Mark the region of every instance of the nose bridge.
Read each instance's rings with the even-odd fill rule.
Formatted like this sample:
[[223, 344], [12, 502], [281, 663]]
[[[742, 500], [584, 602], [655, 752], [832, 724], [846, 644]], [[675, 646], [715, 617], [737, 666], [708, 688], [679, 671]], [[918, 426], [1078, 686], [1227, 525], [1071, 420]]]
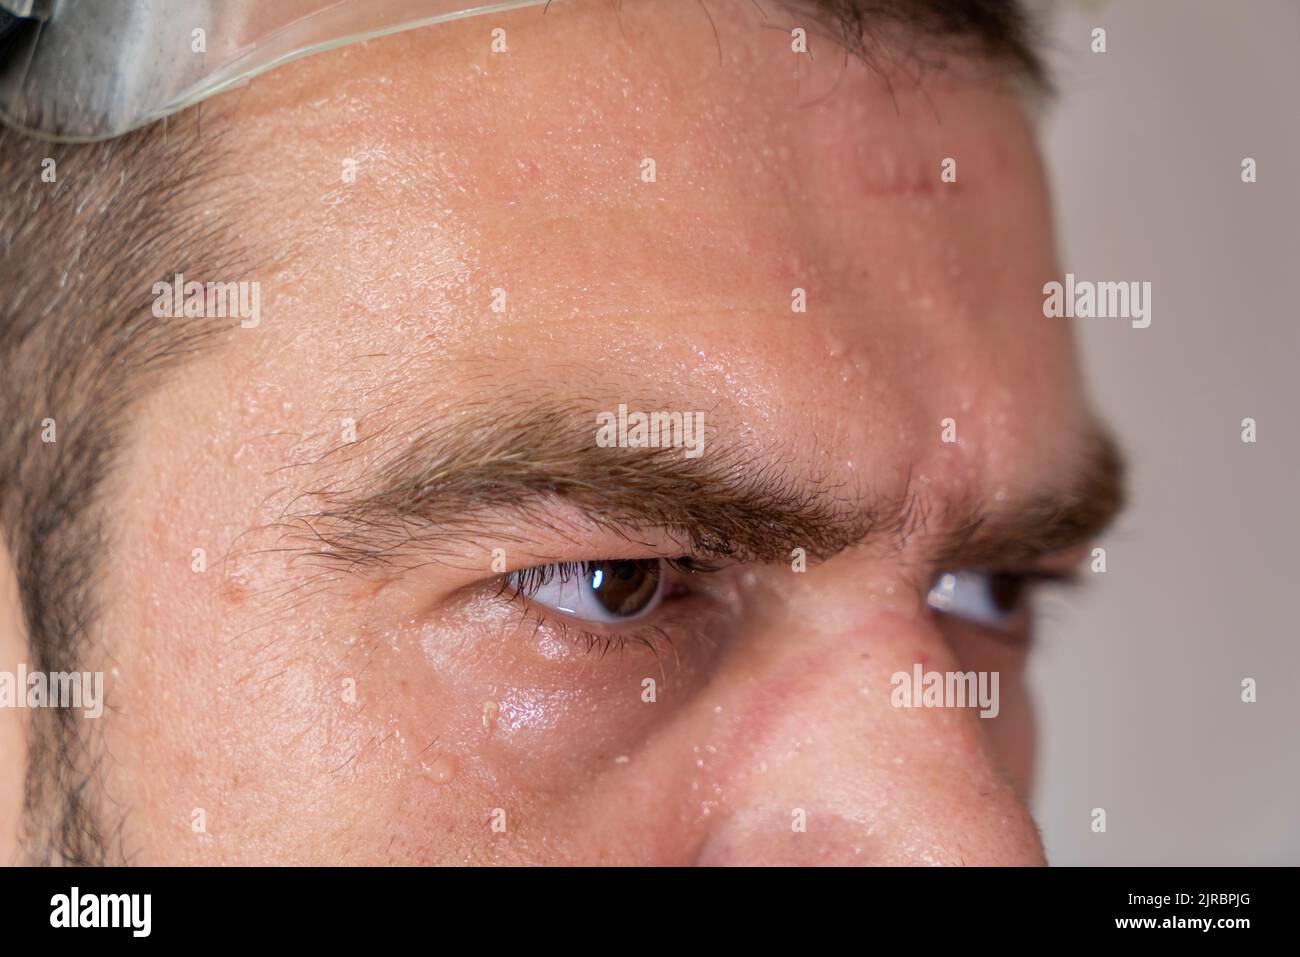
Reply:
[[697, 764], [711, 764], [724, 800], [715, 812], [698, 855], [699, 863], [959, 864], [1042, 863], [1035, 826], [1005, 776], [981, 726], [978, 707], [905, 707], [898, 674], [959, 672], [959, 665], [929, 616], [905, 605], [921, 603], [914, 595], [895, 604], [873, 602], [859, 580], [833, 588], [843, 598], [831, 609], [821, 588], [815, 591], [821, 610], [804, 608], [797, 631], [790, 619], [739, 650], [724, 669], [726, 693], [715, 724], [719, 743]]

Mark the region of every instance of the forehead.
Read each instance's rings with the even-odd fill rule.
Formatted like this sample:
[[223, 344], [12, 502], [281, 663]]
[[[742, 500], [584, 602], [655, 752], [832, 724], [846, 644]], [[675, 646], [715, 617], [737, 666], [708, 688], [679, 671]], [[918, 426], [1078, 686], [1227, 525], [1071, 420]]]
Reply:
[[[306, 417], [344, 406], [362, 414], [440, 405], [478, 389], [588, 389], [602, 400], [715, 411], [735, 428], [835, 459], [818, 465], [837, 470], [870, 459], [938, 468], [940, 420], [958, 422], [964, 475], [1029, 484], [1062, 458], [1084, 422], [1068, 331], [1042, 315], [1042, 284], [1055, 275], [1045, 192], [1030, 130], [1014, 94], [990, 67], [951, 58], [945, 69], [887, 57], [867, 67], [809, 29], [812, 57], [791, 51], [790, 19], [764, 21], [750, 4], [719, 4], [712, 24], [698, 2], [653, 6], [558, 6], [414, 31], [304, 60], [269, 75], [215, 106], [232, 117], [226, 139], [252, 263], [264, 266], [263, 326], [214, 360], [257, 369], [229, 388], [260, 392], [241, 408], [281, 408], [290, 395]], [[948, 159], [957, 181], [940, 178]]]

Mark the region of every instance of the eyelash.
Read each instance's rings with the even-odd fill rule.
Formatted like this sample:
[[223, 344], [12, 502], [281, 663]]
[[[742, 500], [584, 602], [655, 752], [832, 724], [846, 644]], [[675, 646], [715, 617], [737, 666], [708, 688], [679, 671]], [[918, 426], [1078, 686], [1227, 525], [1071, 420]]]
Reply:
[[[532, 621], [536, 628], [547, 627], [554, 629], [562, 638], [575, 642], [589, 654], [598, 652], [601, 658], [612, 650], [621, 651], [630, 643], [644, 645], [657, 655], [662, 646], [672, 648], [671, 621], [656, 625], [640, 624], [618, 631], [594, 631], [542, 610], [529, 600], [543, 587], [555, 581], [566, 582], [591, 573], [599, 561], [564, 562], [533, 566], [503, 576], [496, 596], [515, 603], [521, 611], [521, 623]], [[680, 576], [711, 573], [723, 567], [687, 555], [663, 559], [665, 565], [674, 573]], [[664, 602], [665, 607], [691, 595], [689, 591], [685, 596], [674, 595]]]
[[[526, 592], [529, 598], [546, 585], [558, 579], [563, 583], [584, 575], [588, 575], [602, 562], [588, 560], [577, 562], [563, 562], [532, 566], [507, 575], [504, 581], [506, 591]], [[682, 575], [714, 571], [720, 567], [702, 562], [689, 556], [662, 559], [664, 563], [675, 572]], [[521, 582], [516, 587], [509, 584], [512, 580]]]
[[[643, 645], [657, 655], [662, 647], [672, 648], [671, 620], [661, 624], [637, 624], [619, 631], [592, 630], [560, 615], [551, 614], [530, 601], [543, 587], [557, 580], [563, 583], [581, 576], [589, 576], [600, 561], [561, 562], [533, 566], [502, 576], [496, 597], [515, 603], [521, 613], [520, 624], [532, 621], [536, 629], [549, 626], [562, 638], [574, 642], [588, 654], [597, 653], [602, 658], [611, 651], [622, 651], [630, 643]], [[1023, 569], [981, 569], [972, 571], [1009, 582], [1020, 591], [1015, 616], [1019, 616], [1030, 590], [1038, 586], [1077, 587], [1083, 582], [1078, 572], [1038, 568]], [[665, 565], [679, 577], [716, 572], [726, 566], [704, 562], [689, 555], [663, 559]], [[933, 608], [934, 613], [997, 637], [1009, 638], [1012, 630], [983, 624]], [[672, 605], [692, 594], [688, 591], [684, 596], [676, 592], [659, 610], [660, 615], [673, 615]], [[937, 583], [945, 572], [934, 577]], [[680, 588], [681, 582], [669, 583]]]

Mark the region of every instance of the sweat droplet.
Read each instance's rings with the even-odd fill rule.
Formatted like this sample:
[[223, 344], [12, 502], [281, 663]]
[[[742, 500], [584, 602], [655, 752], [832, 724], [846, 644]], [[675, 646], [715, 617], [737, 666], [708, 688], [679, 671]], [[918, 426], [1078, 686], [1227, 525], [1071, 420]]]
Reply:
[[452, 756], [440, 754], [427, 764], [427, 772], [434, 782], [438, 784], [446, 784], [453, 780], [457, 772], [458, 768], [456, 760]]

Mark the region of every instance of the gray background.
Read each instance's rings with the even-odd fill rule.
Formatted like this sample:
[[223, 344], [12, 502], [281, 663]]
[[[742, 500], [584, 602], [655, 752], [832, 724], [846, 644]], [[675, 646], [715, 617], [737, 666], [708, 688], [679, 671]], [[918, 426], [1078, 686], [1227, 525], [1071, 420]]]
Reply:
[[[1033, 677], [1041, 722], [1040, 761], [1034, 805], [1053, 864], [1300, 864], [1300, 581], [1299, 426], [1300, 400], [1300, 4], [1293, 0], [1119, 0], [1113, 3], [1058, 3], [1048, 8], [1049, 54], [1062, 96], [1043, 118], [1042, 137], [1055, 197], [1062, 268], [1082, 279], [1152, 281], [1152, 325], [1143, 331], [1117, 320], [1074, 320], [1095, 405], [1115, 428], [1132, 467], [1131, 509], [1107, 538], [1108, 570], [1078, 592], [1046, 599]], [[1240, 421], [1249, 415], [1258, 421], [1258, 444], [1240, 442]], [[1242, 704], [1239, 683], [1247, 675], [1258, 681], [1258, 703]], [[1258, 162], [1258, 183], [1242, 184], [1240, 162], [1248, 155]], [[1108, 30], [1108, 53], [1089, 52], [1093, 26]], [[1107, 809], [1107, 833], [1090, 831], [1093, 807]]]

